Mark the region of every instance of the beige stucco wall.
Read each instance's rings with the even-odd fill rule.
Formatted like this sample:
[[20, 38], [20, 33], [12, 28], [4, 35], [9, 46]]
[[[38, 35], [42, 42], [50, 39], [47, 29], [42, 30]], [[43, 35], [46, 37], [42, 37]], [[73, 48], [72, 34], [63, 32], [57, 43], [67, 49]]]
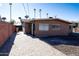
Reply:
[[30, 23], [23, 23], [25, 24], [24, 28], [25, 26], [25, 33], [30, 33], [31, 30]]
[[[35, 33], [34, 31], [35, 36], [40, 36], [38, 37], [43, 36], [54, 36], [59, 35], [57, 36], [63, 35], [61, 36], [66, 35], [67, 35], [71, 32], [69, 28], [69, 24], [64, 22], [58, 21], [36, 21], [35, 24]], [[46, 23], [44, 24], [49, 24], [49, 30], [47, 31], [39, 31], [39, 23], [44, 23], [42, 24]], [[52, 30], [50, 25], [52, 24], [60, 24], [61, 25], [61, 29], [59, 30]]]

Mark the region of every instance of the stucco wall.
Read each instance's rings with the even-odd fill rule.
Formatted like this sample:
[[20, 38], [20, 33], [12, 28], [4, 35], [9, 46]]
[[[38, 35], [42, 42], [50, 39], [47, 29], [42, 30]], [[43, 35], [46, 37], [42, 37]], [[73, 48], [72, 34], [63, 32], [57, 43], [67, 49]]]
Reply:
[[[69, 25], [70, 24], [59, 21], [36, 21], [35, 24], [35, 33], [34, 31], [35, 36], [40, 36], [38, 37], [43, 36], [53, 36], [60, 35], [58, 36], [63, 35], [68, 35], [70, 32]], [[42, 24], [46, 23], [44, 24], [49, 24], [49, 30], [47, 31], [39, 31], [39, 23], [44, 23]], [[61, 25], [61, 29], [59, 30], [52, 30], [50, 26], [52, 24], [60, 24]]]
[[25, 26], [25, 33], [30, 33], [31, 29], [31, 24], [26, 22], [27, 23], [23, 23], [25, 24], [24, 28]]
[[15, 26], [12, 25], [12, 24], [5, 22], [0, 22], [0, 45], [1, 47], [3, 43], [4, 44], [8, 37], [9, 38], [11, 35], [15, 30]]

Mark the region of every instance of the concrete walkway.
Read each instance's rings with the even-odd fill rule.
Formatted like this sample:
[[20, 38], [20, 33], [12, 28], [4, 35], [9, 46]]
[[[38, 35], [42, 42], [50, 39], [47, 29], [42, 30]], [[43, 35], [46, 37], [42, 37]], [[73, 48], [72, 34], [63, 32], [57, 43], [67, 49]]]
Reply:
[[14, 45], [12, 47], [9, 55], [12, 56], [65, 56], [65, 54], [64, 54], [51, 46], [48, 44], [42, 41], [38, 38], [33, 38], [30, 36], [23, 34], [23, 32], [18, 32], [20, 33], [17, 33], [14, 43]]

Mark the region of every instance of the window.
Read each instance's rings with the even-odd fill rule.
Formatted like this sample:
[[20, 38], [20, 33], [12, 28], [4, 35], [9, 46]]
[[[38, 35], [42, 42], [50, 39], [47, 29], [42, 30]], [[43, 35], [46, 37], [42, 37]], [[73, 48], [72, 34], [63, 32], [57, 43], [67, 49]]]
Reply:
[[39, 30], [44, 31], [48, 31], [49, 29], [49, 24], [44, 24], [40, 23], [39, 26]]
[[52, 30], [60, 30], [60, 24], [53, 24], [51, 25], [50, 25]]

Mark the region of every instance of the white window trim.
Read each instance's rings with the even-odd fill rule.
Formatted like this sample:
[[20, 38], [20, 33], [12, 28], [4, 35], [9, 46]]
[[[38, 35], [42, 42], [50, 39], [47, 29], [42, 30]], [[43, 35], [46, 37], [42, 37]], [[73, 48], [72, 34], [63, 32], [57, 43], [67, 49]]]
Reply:
[[39, 31], [48, 31], [49, 29], [49, 24], [43, 23], [39, 23]]

